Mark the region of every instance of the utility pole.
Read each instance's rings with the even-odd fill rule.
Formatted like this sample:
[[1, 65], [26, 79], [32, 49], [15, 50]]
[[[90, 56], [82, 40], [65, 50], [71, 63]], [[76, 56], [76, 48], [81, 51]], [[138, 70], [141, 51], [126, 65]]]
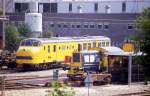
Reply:
[[[1, 78], [1, 96], [5, 96], [5, 76], [4, 74]], [[3, 46], [2, 44], [4, 50], [5, 46], [5, 21], [3, 19]], [[7, 18], [5, 16], [5, 0], [2, 0], [3, 4], [2, 2], [3, 10], [3, 18]]]
[[[5, 47], [5, 21], [3, 21], [3, 50]], [[5, 16], [5, 0], [2, 0], [3, 4], [2, 2], [3, 10], [3, 18], [7, 18]]]
[[130, 87], [132, 80], [132, 54], [129, 54], [128, 59], [128, 83], [129, 87]]

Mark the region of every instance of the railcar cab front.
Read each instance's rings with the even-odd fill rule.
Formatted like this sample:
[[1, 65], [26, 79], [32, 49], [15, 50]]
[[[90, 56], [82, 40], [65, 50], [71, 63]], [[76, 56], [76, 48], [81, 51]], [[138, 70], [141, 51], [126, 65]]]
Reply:
[[39, 40], [33, 39], [25, 39], [27, 40], [23, 40], [20, 45], [21, 46], [25, 46], [28, 47], [26, 46], [32, 47], [36, 47], [41, 46], [41, 42]]
[[39, 62], [39, 57], [36, 55], [40, 53], [40, 49], [42, 45], [41, 41], [37, 39], [31, 38], [30, 39], [26, 39], [22, 41], [21, 42], [18, 51], [17, 49], [16, 58], [16, 63], [19, 64], [35, 64]]

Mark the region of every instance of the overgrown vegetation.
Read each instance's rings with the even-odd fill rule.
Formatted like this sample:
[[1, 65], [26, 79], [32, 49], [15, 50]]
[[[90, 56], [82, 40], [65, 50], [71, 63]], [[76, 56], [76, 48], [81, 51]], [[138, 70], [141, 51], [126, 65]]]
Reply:
[[150, 8], [146, 8], [148, 9], [145, 9], [143, 13], [138, 17], [137, 21], [137, 25], [138, 29], [141, 33], [142, 35], [139, 36], [139, 40], [136, 40], [139, 42], [141, 51], [145, 54], [147, 55], [143, 55], [141, 59], [142, 60], [142, 64], [144, 68], [146, 77], [150, 77], [150, 71], [149, 73], [150, 65], [149, 63], [150, 59]]
[[0, 16], [3, 15], [3, 12], [0, 8]]
[[52, 89], [48, 91], [48, 95], [46, 96], [75, 96], [75, 92], [73, 88], [69, 86], [58, 81], [54, 81], [51, 83], [51, 87]]
[[51, 31], [47, 31], [49, 32], [43, 32], [43, 38], [49, 38], [53, 36], [53, 32]]
[[6, 50], [13, 51], [17, 49], [16, 45], [17, 47], [18, 45], [18, 40], [19, 34], [16, 27], [12, 25], [8, 25], [7, 27], [6, 25], [5, 34], [6, 38], [5, 47]]
[[5, 31], [6, 39], [5, 46], [5, 50], [12, 51], [16, 51], [19, 46], [21, 40], [29, 37], [30, 36], [30, 32], [31, 32], [28, 26], [26, 25], [21, 25], [18, 29], [16, 26], [12, 25], [10, 25], [10, 24], [6, 26]]
[[30, 37], [31, 31], [30, 27], [26, 24], [22, 24], [18, 29], [18, 30], [20, 34], [20, 36], [26, 37]]

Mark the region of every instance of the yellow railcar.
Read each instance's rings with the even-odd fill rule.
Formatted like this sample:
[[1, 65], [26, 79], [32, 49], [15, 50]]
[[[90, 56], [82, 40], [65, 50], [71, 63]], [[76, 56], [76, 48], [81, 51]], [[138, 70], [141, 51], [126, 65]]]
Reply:
[[71, 58], [73, 52], [85, 50], [87, 50], [91, 48], [99, 47], [110, 46], [111, 43], [110, 38], [103, 36], [87, 36], [85, 37], [61, 37], [43, 38], [32, 38], [26, 39], [22, 41], [16, 54], [16, 62], [18, 65], [18, 67], [26, 67], [24, 68], [32, 67], [35, 69], [46, 69], [56, 65], [57, 64], [61, 64], [70, 61], [65, 57], [69, 57]]

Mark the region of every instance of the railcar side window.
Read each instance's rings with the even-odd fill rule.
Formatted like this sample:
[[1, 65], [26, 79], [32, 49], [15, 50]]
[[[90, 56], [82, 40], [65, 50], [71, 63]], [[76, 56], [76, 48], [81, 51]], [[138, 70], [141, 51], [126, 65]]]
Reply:
[[81, 51], [81, 46], [82, 45], [78, 44], [78, 51]]
[[53, 51], [56, 52], [56, 45], [53, 46]]
[[50, 53], [50, 46], [48, 46], [48, 53]]
[[76, 62], [80, 62], [80, 54], [78, 53], [74, 53], [73, 56], [73, 61]]
[[105, 46], [105, 42], [102, 42], [102, 46], [104, 47]]
[[44, 45], [44, 49], [45, 51], [45, 47]]
[[98, 47], [102, 47], [100, 46], [102, 45], [100, 41], [98, 44]]
[[87, 43], [84, 43], [83, 46], [83, 50], [86, 50], [87, 48]]
[[61, 50], [61, 46], [59, 46], [59, 50]]
[[74, 49], [74, 46], [72, 46], [72, 49]]
[[96, 45], [96, 42], [93, 42], [93, 46], [95, 49]]
[[109, 42], [106, 42], [106, 46], [109, 46]]
[[91, 47], [91, 43], [88, 43], [88, 49], [92, 48]]

